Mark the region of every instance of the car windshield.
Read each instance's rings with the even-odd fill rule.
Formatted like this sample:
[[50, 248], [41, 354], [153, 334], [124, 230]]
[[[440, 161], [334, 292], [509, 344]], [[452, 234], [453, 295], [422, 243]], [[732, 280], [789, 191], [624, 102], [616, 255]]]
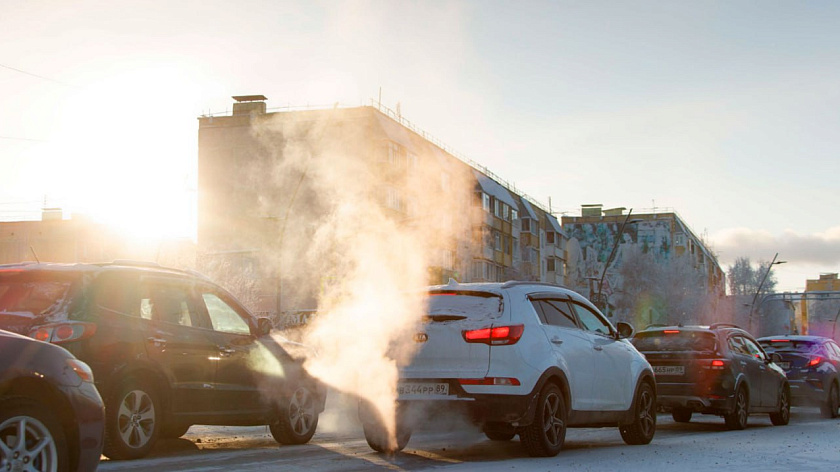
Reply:
[[793, 352], [810, 353], [819, 350], [820, 343], [809, 340], [770, 339], [772, 340], [763, 340], [759, 341], [762, 347], [769, 352]]
[[714, 352], [716, 347], [716, 340], [713, 333], [703, 331], [685, 330], [673, 329], [675, 330], [662, 330], [647, 332], [640, 332], [633, 338], [632, 342], [639, 351], [683, 351], [706, 352]]
[[21, 315], [33, 318], [49, 314], [61, 305], [66, 297], [71, 285], [71, 280], [66, 277], [48, 277], [38, 274], [14, 271], [15, 272], [0, 272], [0, 313], [7, 314]]
[[467, 320], [478, 320], [499, 317], [503, 308], [502, 298], [499, 294], [486, 292], [448, 291], [440, 291], [438, 292], [430, 292], [428, 315], [433, 321]]

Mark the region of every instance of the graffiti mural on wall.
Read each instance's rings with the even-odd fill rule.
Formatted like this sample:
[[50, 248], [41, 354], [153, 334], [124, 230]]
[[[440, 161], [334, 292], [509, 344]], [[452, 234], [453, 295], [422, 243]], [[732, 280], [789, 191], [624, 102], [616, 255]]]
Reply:
[[[567, 247], [567, 263], [568, 283], [570, 287], [582, 294], [589, 297], [598, 292], [598, 284], [607, 262], [615, 244], [621, 225], [620, 221], [608, 223], [592, 223], [566, 224], [563, 229], [569, 236]], [[617, 274], [616, 269], [621, 266], [622, 250], [630, 245], [638, 245], [643, 253], [653, 253], [657, 258], [668, 259], [672, 257], [674, 244], [670, 220], [643, 220], [629, 223], [625, 225], [617, 251], [606, 272], [601, 293], [608, 298], [615, 291], [620, 290], [623, 285]]]

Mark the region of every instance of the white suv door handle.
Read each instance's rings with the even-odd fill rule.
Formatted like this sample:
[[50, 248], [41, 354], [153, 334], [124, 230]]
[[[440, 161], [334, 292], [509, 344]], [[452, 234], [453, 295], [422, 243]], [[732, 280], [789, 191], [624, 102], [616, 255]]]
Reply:
[[559, 345], [563, 343], [563, 340], [555, 336], [551, 340], [552, 343], [555, 344]]

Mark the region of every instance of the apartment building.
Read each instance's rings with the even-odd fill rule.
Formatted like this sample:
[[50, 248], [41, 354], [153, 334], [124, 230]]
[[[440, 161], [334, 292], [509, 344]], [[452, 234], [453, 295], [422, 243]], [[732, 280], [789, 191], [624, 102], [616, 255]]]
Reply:
[[[512, 190], [511, 186], [478, 164], [462, 158], [394, 112], [380, 105], [345, 108], [268, 110], [264, 95], [236, 96], [232, 114], [199, 116], [198, 209], [198, 241], [200, 268], [218, 279], [219, 270], [244, 273], [258, 281], [259, 312], [290, 312], [316, 308], [319, 292], [327, 285], [341, 283], [333, 274], [342, 261], [332, 258], [342, 243], [359, 234], [375, 234], [377, 228], [403, 232], [418, 241], [412, 249], [426, 254], [429, 283], [485, 281], [530, 280], [561, 282], [565, 273], [564, 234], [557, 219], [540, 204]], [[322, 248], [325, 241], [337, 247]]]
[[[716, 257], [675, 211], [665, 211], [642, 213], [633, 212], [623, 207], [606, 209], [600, 204], [582, 205], [580, 216], [562, 216], [562, 228], [568, 236], [565, 285], [591, 298], [607, 311], [616, 309], [620, 297], [626, 293], [621, 268], [624, 258], [632, 252], [652, 256], [648, 259], [660, 266], [679, 259], [697, 273], [701, 291], [716, 298], [725, 295], [725, 274]], [[656, 304], [651, 302], [642, 320], [649, 323], [664, 319], [674, 314], [656, 313]], [[694, 316], [687, 312], [684, 316]]]

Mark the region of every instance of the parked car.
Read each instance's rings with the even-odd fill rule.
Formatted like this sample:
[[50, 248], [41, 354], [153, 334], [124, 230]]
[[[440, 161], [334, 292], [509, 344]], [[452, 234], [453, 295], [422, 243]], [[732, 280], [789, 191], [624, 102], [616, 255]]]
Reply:
[[749, 333], [731, 324], [720, 323], [709, 326], [656, 326], [636, 333], [631, 342], [642, 352], [653, 367], [656, 377], [659, 407], [671, 412], [676, 422], [689, 422], [694, 412], [723, 416], [728, 429], [745, 429], [748, 415], [755, 413], [769, 413], [773, 425], [786, 425], [790, 417], [790, 385], [783, 371], [773, 361], [781, 359], [776, 355], [768, 356]]
[[0, 471], [94, 471], [98, 466], [103, 445], [104, 409], [102, 400], [93, 383], [93, 374], [90, 368], [63, 348], [6, 331], [0, 330], [0, 357], [3, 361], [0, 367]]
[[761, 337], [757, 340], [767, 352], [777, 354], [782, 358], [777, 364], [785, 371], [791, 387], [792, 403], [796, 405], [818, 405], [823, 415], [830, 418], [837, 418], [840, 410], [840, 346], [832, 339], [819, 336], [791, 335]]
[[319, 413], [323, 411], [326, 394], [324, 386], [309, 376], [283, 343], [268, 335], [272, 323], [267, 319], [257, 319], [229, 293], [199, 274], [162, 267], [156, 264], [121, 262], [92, 264], [25, 263], [0, 266], [0, 327], [62, 346], [92, 367], [106, 410], [104, 454], [113, 459], [127, 459], [145, 456], [160, 437], [181, 437], [192, 424], [227, 425], [268, 425], [275, 440], [286, 445], [309, 442], [317, 427]]
[[451, 284], [430, 287], [428, 312], [413, 335], [413, 340], [420, 344], [409, 365], [402, 367], [399, 374], [396, 442], [388, 441], [381, 419], [363, 404], [361, 414], [366, 440], [372, 448], [383, 453], [403, 449], [409, 439], [417, 417], [433, 409], [463, 407], [491, 440], [509, 440], [518, 434], [527, 452], [533, 456], [555, 456], [563, 446], [567, 427], [616, 426], [627, 444], [648, 444], [655, 434], [655, 383], [651, 367], [627, 339], [634, 330], [628, 323], [619, 323], [617, 329], [587, 300], [573, 291], [555, 285], [527, 282]]

